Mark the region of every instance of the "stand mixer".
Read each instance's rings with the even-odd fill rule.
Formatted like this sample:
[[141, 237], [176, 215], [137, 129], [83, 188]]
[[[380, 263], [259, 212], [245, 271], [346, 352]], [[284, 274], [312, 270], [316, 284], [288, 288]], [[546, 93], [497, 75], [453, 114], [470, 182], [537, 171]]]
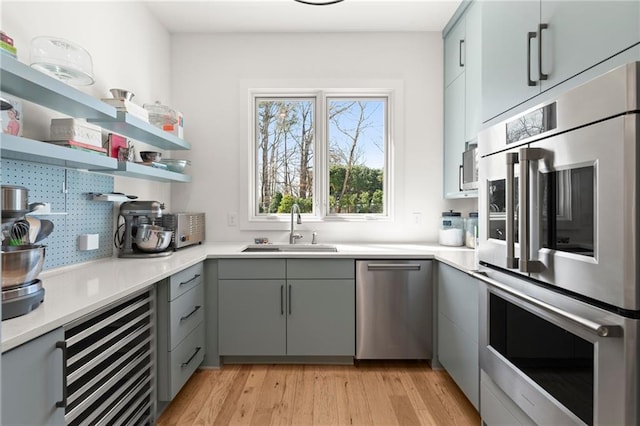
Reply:
[[118, 216], [123, 218], [124, 222], [118, 226], [114, 240], [116, 246], [119, 250], [118, 258], [134, 258], [159, 257], [171, 255], [173, 251], [167, 250], [171, 241], [172, 231], [165, 231], [162, 227], [154, 225], [154, 221], [161, 218], [164, 205], [157, 201], [129, 201], [121, 204]]
[[[42, 285], [42, 281], [37, 278], [42, 269], [45, 256], [45, 245], [28, 244], [28, 223], [24, 220], [25, 214], [32, 210], [37, 203], [31, 205], [27, 204], [28, 191], [25, 187], [2, 185], [2, 192], [2, 269], [2, 320], [12, 318], [26, 314], [40, 306], [44, 299], [45, 290]], [[26, 228], [19, 227], [20, 223], [27, 223]], [[16, 229], [21, 231], [16, 233]]]

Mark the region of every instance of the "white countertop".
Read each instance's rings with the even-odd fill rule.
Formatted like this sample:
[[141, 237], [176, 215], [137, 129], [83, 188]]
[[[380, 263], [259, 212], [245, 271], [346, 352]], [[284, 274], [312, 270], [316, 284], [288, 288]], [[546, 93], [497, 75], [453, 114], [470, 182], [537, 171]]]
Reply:
[[182, 249], [167, 257], [143, 259], [127, 259], [111, 258], [45, 271], [40, 275], [45, 291], [44, 303], [30, 313], [13, 319], [2, 321], [2, 352], [6, 351], [132, 294], [145, 289], [157, 282], [205, 259], [234, 258], [345, 258], [366, 259], [385, 258], [408, 259], [436, 259], [466, 272], [474, 270], [474, 253], [472, 249], [443, 247], [436, 244], [337, 244], [338, 252], [320, 253], [281, 252], [275, 253], [241, 253], [248, 244], [240, 243], [209, 243]]

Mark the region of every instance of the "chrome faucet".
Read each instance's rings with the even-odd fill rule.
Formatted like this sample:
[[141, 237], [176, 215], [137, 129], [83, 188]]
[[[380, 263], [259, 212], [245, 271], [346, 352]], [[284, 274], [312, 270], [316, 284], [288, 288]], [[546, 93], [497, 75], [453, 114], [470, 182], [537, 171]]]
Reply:
[[297, 221], [296, 219], [297, 224], [301, 224], [302, 222], [301, 218], [299, 205], [296, 203], [294, 203], [291, 209], [291, 220], [290, 231], [289, 244], [295, 244], [297, 240], [304, 237], [300, 234], [295, 232], [294, 221], [294, 213], [297, 213]]

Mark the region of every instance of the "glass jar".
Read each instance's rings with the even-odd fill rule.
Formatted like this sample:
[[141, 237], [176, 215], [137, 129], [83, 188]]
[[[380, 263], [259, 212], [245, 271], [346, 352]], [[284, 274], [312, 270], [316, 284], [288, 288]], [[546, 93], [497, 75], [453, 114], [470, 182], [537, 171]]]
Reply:
[[178, 123], [177, 114], [174, 110], [167, 106], [160, 103], [160, 101], [157, 101], [152, 104], [144, 104], [143, 108], [149, 111], [149, 123], [166, 131], [173, 131], [174, 125]]
[[465, 220], [465, 243], [466, 247], [471, 248], [475, 248], [476, 246], [478, 234], [478, 212], [470, 212], [468, 216]]
[[462, 217], [460, 212], [455, 212], [451, 210], [448, 212], [443, 212], [440, 222], [439, 233], [439, 244], [447, 246], [464, 246], [464, 226]]

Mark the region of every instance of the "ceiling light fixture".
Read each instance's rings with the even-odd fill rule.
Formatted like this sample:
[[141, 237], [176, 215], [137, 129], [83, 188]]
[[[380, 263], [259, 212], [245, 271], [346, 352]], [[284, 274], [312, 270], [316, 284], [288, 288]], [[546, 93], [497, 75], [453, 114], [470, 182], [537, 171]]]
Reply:
[[297, 2], [310, 5], [322, 6], [335, 4], [343, 1], [345, 0], [294, 0]]

